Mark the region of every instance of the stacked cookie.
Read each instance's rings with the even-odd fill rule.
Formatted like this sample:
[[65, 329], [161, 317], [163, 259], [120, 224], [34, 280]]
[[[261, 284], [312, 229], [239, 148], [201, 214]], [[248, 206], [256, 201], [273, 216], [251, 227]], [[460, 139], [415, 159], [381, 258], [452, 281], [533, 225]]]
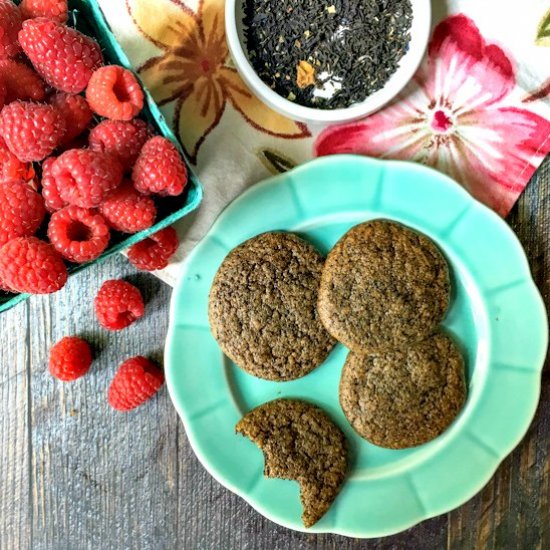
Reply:
[[445, 430], [457, 415], [465, 400], [464, 366], [462, 356], [453, 340], [437, 329], [450, 304], [450, 277], [446, 260], [432, 241], [400, 224], [386, 220], [374, 220], [353, 227], [337, 243], [328, 256], [322, 273], [318, 303], [318, 310], [322, 323], [330, 334], [350, 349], [342, 374], [339, 393], [343, 411], [355, 431], [370, 442], [383, 447], [398, 449], [419, 445], [433, 439]]
[[[246, 241], [229, 253], [216, 273], [210, 293], [208, 314], [212, 333], [223, 351], [236, 365], [250, 374], [267, 380], [288, 381], [307, 375], [324, 361], [338, 340], [350, 349], [341, 377], [339, 395], [345, 416], [358, 434], [376, 445], [396, 449], [419, 445], [434, 438], [447, 428], [459, 412], [465, 400], [464, 366], [462, 357], [454, 342], [438, 328], [450, 304], [449, 266], [435, 244], [426, 237], [389, 220], [375, 220], [355, 226], [340, 239], [326, 259], [310, 244], [292, 233], [278, 232], [264, 233]], [[266, 403], [247, 413], [236, 427], [237, 432], [247, 436], [261, 448], [265, 456], [265, 476], [297, 480], [300, 484], [304, 526], [310, 527], [327, 511], [344, 481], [347, 464], [346, 442], [343, 433], [320, 408], [300, 400], [280, 399]]]

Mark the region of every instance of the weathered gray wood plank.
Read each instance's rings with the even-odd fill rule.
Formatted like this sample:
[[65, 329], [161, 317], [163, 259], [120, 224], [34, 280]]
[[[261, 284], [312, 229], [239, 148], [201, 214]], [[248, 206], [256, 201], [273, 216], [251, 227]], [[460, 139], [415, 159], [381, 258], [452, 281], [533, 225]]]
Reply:
[[[123, 257], [119, 257], [107, 264], [80, 274], [69, 282], [66, 289], [52, 297], [31, 299], [29, 306], [32, 320], [30, 340], [32, 371], [31, 385], [33, 518], [34, 549], [127, 548], [169, 548], [173, 535], [176, 495], [176, 416], [164, 387], [158, 398], [134, 412], [123, 414], [111, 410], [106, 401], [107, 387], [118, 365], [126, 358], [139, 353], [160, 360], [167, 322], [166, 307], [170, 289], [151, 276], [136, 274]], [[148, 313], [142, 320], [123, 332], [109, 333], [99, 328], [93, 314], [92, 300], [102, 281], [126, 275], [144, 292]], [[97, 357], [89, 374], [75, 383], [65, 384], [55, 380], [47, 372], [47, 353], [51, 344], [67, 334], [82, 334], [94, 344]]]
[[[117, 365], [125, 358], [140, 353], [160, 360], [167, 322], [170, 289], [148, 274], [137, 274], [121, 256], [75, 276], [63, 291], [50, 297], [35, 298], [0, 316], [0, 549], [74, 550], [87, 549], [285, 550], [320, 549], [415, 549], [426, 548], [517, 550], [550, 548], [550, 406], [550, 381], [548, 364], [544, 374], [541, 402], [532, 427], [518, 448], [505, 460], [484, 490], [458, 510], [425, 522], [397, 536], [371, 541], [361, 541], [329, 535], [316, 536], [293, 532], [272, 524], [212, 479], [195, 458], [164, 387], [155, 400], [129, 414], [116, 413], [107, 406], [105, 392]], [[526, 248], [537, 283], [548, 305], [550, 301], [550, 161], [546, 163], [508, 220]], [[98, 327], [92, 312], [92, 298], [103, 279], [127, 276], [142, 289], [148, 301], [148, 314], [138, 323], [121, 333], [108, 333]], [[53, 342], [71, 332], [87, 336], [96, 348], [97, 358], [89, 375], [71, 385], [53, 381], [46, 371], [48, 349]]]
[[0, 549], [24, 548], [30, 546], [31, 541], [30, 526], [31, 522], [30, 491], [29, 423], [28, 404], [30, 362], [27, 341], [28, 337], [27, 306], [21, 305], [16, 315], [0, 316]]

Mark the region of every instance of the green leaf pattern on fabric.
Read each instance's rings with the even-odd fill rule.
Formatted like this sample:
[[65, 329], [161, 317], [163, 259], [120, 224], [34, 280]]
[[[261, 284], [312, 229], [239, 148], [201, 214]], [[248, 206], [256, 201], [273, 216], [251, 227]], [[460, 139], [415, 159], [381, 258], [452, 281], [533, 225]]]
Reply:
[[550, 8], [542, 18], [540, 22], [537, 30], [537, 34], [535, 42], [538, 46], [550, 47]]

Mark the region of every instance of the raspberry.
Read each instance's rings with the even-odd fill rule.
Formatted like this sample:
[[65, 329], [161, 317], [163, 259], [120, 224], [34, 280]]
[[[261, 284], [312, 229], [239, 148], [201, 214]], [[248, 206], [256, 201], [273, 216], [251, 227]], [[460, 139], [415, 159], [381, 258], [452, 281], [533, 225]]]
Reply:
[[103, 64], [103, 58], [100, 48], [96, 41], [74, 29], [41, 17], [24, 21], [18, 36], [20, 44], [36, 70], [48, 84], [57, 89], [69, 93], [79, 93], [84, 90], [93, 72]]
[[45, 215], [44, 201], [40, 195], [29, 187], [25, 182], [18, 181], [0, 183], [0, 247], [14, 237], [24, 237], [33, 235], [41, 224]]
[[6, 84], [6, 96], [5, 103], [8, 104], [16, 100], [27, 100], [42, 101], [45, 97], [45, 84], [38, 74], [32, 68], [21, 62], [11, 59], [0, 60], [0, 79]]
[[5, 82], [2, 80], [0, 80], [0, 110], [6, 104], [7, 88]]
[[133, 168], [132, 177], [135, 188], [140, 192], [144, 194], [156, 193], [162, 196], [175, 196], [181, 194], [187, 182], [187, 169], [177, 149], [172, 142], [162, 136], [157, 136], [150, 139], [144, 144]]
[[52, 214], [48, 226], [48, 238], [55, 249], [67, 260], [78, 263], [90, 261], [96, 258], [104, 251], [108, 244], [110, 235], [109, 229], [102, 216], [94, 211], [89, 209], [80, 208], [76, 206], [68, 206]]
[[127, 360], [121, 364], [110, 385], [108, 391], [108, 402], [116, 411], [126, 412], [139, 406], [151, 398], [157, 392], [164, 382], [164, 376], [161, 370], [152, 362], [141, 356], [137, 356]]
[[126, 233], [132, 233], [146, 229], [153, 225], [156, 215], [156, 207], [152, 198], [141, 195], [135, 190], [130, 182], [125, 182], [111, 193], [107, 197], [99, 207], [99, 211], [112, 229]]
[[8, 287], [16, 291], [38, 294], [47, 294], [57, 291], [65, 285], [67, 278], [67, 269], [61, 257], [51, 245], [34, 237], [18, 237], [7, 242], [0, 250], [0, 277]]
[[90, 78], [86, 91], [86, 98], [93, 111], [99, 115], [114, 120], [130, 120], [139, 113], [143, 106], [143, 94], [140, 85], [132, 72], [120, 66], [114, 65], [109, 65], [96, 70]]
[[21, 28], [22, 22], [22, 17], [19, 8], [10, 0], [0, 0], [0, 58], [12, 57], [19, 53], [20, 49], [18, 42], [18, 33]]
[[97, 206], [102, 202], [109, 192], [116, 188], [122, 181], [122, 168], [116, 159], [104, 153], [83, 149], [72, 149], [65, 152], [56, 159], [51, 168], [51, 174], [55, 179], [57, 188], [62, 199], [68, 203], [85, 208], [92, 208]]
[[13, 292], [5, 283], [1, 278], [0, 280], [0, 291], [4, 292], [5, 293], [11, 293]]
[[61, 114], [65, 122], [66, 130], [65, 134], [61, 140], [60, 145], [64, 145], [68, 144], [88, 128], [92, 120], [93, 114], [84, 97], [77, 95], [73, 95], [62, 92], [59, 92], [49, 98], [49, 103], [56, 108]]
[[65, 25], [68, 19], [68, 9], [67, 0], [21, 0], [20, 9], [23, 19], [30, 19], [40, 17], [44, 17]]
[[52, 166], [55, 161], [55, 157], [48, 157], [42, 164], [42, 176], [41, 181], [42, 191], [42, 195], [44, 199], [46, 210], [50, 213], [65, 207], [68, 204], [60, 197], [55, 178], [52, 176], [51, 171]]
[[49, 364], [49, 372], [56, 378], [67, 383], [73, 381], [87, 373], [92, 363], [92, 354], [89, 344], [83, 339], [73, 336], [68, 336], [63, 338], [53, 346], [50, 351]]
[[35, 174], [31, 164], [22, 162], [10, 151], [2, 138], [0, 136], [0, 183], [6, 181], [18, 180], [27, 181], [32, 180]]
[[119, 330], [128, 326], [143, 315], [144, 311], [144, 303], [140, 291], [133, 285], [123, 280], [107, 280], [101, 287], [95, 299], [95, 309], [100, 325], [109, 330]]
[[105, 120], [100, 123], [91, 130], [89, 136], [89, 144], [91, 149], [100, 151], [112, 154], [116, 156], [125, 170], [131, 171], [140, 152], [145, 143], [153, 134], [151, 127], [142, 120], [137, 119], [130, 121], [121, 121]]
[[29, 102], [16, 101], [4, 107], [0, 114], [0, 131], [10, 151], [20, 160], [26, 162], [43, 160], [56, 148], [65, 132], [65, 124], [61, 115], [53, 106], [36, 104]]
[[128, 260], [138, 269], [148, 271], [162, 269], [168, 265], [168, 261], [177, 249], [179, 243], [177, 234], [174, 228], [168, 227], [131, 246], [128, 251]]

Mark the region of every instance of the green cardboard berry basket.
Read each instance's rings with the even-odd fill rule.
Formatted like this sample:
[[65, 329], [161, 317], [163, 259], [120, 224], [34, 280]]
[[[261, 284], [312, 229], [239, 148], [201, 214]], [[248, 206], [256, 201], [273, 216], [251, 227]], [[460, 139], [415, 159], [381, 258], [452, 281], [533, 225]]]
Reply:
[[[161, 199], [157, 202], [157, 220], [154, 226], [148, 229], [132, 235], [125, 235], [118, 233], [112, 233], [110, 245], [100, 257], [93, 261], [80, 265], [70, 264], [68, 269], [70, 274], [86, 268], [122, 250], [154, 233], [159, 230], [168, 226], [197, 208], [202, 198], [202, 186], [187, 162], [187, 166], [189, 173], [189, 181], [184, 192], [181, 196]], [[82, 32], [95, 38], [101, 46], [106, 63], [117, 64], [133, 71], [133, 68], [124, 52], [117, 42], [107, 23], [99, 6], [95, 0], [69, 0], [70, 15], [68, 23]], [[157, 133], [171, 140], [176, 146], [184, 158], [186, 158], [177, 139], [147, 89], [142, 83], [146, 99], [146, 103], [141, 115], [156, 129]], [[7, 310], [29, 297], [29, 294], [21, 294], [5, 293], [0, 290], [0, 312]], [[42, 228], [43, 234], [46, 229]]]

